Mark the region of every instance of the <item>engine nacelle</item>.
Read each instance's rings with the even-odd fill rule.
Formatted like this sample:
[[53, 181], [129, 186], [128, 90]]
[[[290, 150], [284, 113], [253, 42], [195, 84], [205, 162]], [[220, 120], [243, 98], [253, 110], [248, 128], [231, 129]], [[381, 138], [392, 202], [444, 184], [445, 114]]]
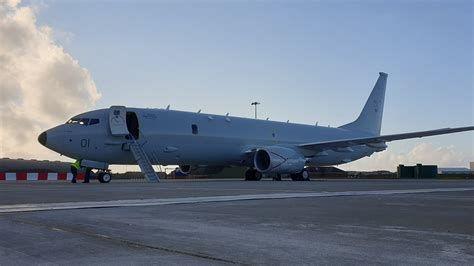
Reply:
[[305, 166], [306, 161], [303, 155], [296, 152], [295, 150], [288, 148], [276, 146], [270, 146], [264, 148], [258, 149], [254, 156], [254, 165], [257, 170], [262, 173], [267, 173], [290, 174], [297, 173], [303, 170]]
[[224, 167], [222, 166], [210, 166], [190, 165], [181, 165], [180, 164], [179, 169], [183, 174], [200, 175], [205, 175], [216, 174], [222, 171]]

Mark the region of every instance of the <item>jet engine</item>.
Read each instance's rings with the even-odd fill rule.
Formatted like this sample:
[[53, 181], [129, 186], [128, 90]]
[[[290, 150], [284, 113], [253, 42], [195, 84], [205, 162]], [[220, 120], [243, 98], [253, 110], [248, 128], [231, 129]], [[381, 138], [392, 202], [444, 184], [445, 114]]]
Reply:
[[258, 149], [254, 156], [254, 165], [257, 170], [262, 173], [267, 173], [290, 174], [297, 173], [303, 170], [305, 166], [306, 161], [303, 155], [292, 149], [284, 147], [274, 146], [271, 146], [259, 149]]
[[205, 175], [216, 174], [222, 171], [224, 167], [222, 166], [215, 166], [195, 165], [181, 165], [180, 164], [179, 169], [183, 174], [200, 175]]

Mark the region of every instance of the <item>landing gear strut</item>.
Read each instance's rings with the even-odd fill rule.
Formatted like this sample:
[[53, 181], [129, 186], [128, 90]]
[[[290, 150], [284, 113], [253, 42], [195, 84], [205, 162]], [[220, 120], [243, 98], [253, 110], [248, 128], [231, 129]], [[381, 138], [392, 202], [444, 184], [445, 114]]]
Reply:
[[254, 169], [248, 169], [245, 174], [245, 180], [248, 181], [259, 181], [262, 177], [262, 173]]

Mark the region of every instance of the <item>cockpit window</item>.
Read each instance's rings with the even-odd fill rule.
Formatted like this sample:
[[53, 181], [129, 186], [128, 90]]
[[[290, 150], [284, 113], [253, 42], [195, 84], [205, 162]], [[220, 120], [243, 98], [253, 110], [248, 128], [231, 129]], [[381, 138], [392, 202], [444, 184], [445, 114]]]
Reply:
[[79, 123], [80, 125], [84, 125], [87, 126], [89, 122], [89, 119], [85, 118], [84, 118], [80, 120]]
[[66, 123], [69, 124], [81, 124], [83, 125], [84, 123], [82, 118], [72, 118]]
[[90, 125], [97, 124], [101, 121], [98, 119], [80, 118], [71, 118], [70, 120], [65, 123], [68, 124], [77, 124], [86, 126]]

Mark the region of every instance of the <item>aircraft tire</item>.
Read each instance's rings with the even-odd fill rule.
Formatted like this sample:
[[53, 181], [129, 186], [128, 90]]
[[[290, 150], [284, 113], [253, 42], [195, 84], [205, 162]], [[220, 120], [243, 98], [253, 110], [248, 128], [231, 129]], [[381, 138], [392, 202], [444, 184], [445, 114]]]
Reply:
[[101, 183], [109, 183], [112, 179], [112, 175], [110, 173], [104, 172], [100, 172], [102, 173], [99, 173], [98, 177], [98, 181]]
[[309, 172], [305, 167], [305, 170], [304, 168], [300, 174], [299, 174], [301, 178], [302, 181], [310, 181], [310, 176]]
[[293, 182], [294, 181], [300, 181], [302, 180], [300, 175], [298, 174], [291, 174], [290, 176]]
[[256, 170], [254, 169], [248, 169], [245, 174], [245, 180], [248, 181], [258, 181], [262, 178], [262, 174]]
[[248, 169], [245, 173], [245, 181], [249, 181], [253, 180], [253, 169]]
[[255, 181], [260, 181], [263, 175], [259, 171], [255, 170], [254, 171], [253, 176]]

